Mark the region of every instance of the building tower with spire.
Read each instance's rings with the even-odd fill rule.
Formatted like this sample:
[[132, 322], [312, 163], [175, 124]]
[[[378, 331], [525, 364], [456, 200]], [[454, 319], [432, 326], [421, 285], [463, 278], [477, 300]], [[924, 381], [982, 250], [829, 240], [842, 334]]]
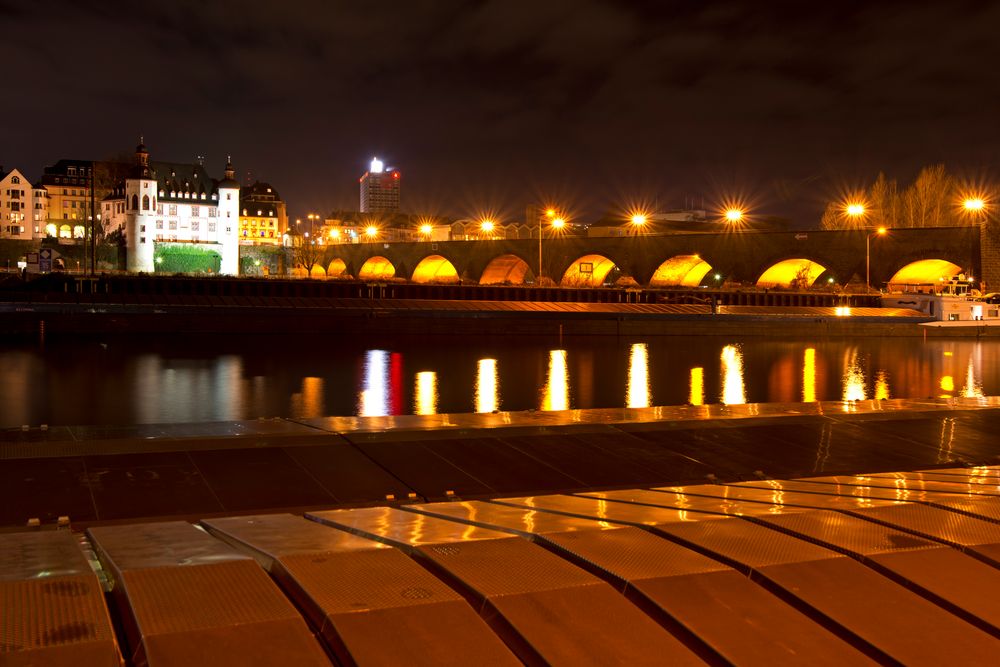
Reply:
[[152, 272], [154, 268], [154, 237], [153, 232], [155, 215], [157, 210], [157, 186], [154, 173], [149, 163], [149, 153], [141, 138], [135, 152], [135, 162], [124, 187], [124, 227], [128, 245], [127, 267], [130, 272]]
[[226, 275], [239, 275], [239, 196], [240, 186], [235, 177], [235, 172], [232, 162], [231, 156], [227, 156], [227, 162], [224, 173], [224, 179], [217, 184], [219, 225], [217, 237], [217, 242], [222, 246], [220, 253], [222, 258], [220, 273]]

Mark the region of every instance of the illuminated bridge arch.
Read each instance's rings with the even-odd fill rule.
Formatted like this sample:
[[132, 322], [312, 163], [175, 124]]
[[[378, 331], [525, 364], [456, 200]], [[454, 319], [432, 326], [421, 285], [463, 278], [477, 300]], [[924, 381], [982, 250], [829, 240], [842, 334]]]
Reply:
[[326, 270], [327, 277], [332, 278], [339, 277], [346, 272], [346, 262], [340, 258], [333, 258], [329, 264]]
[[378, 280], [391, 278], [395, 276], [395, 267], [387, 258], [380, 256], [375, 256], [368, 259], [362, 266], [358, 274], [358, 278], [362, 280]]
[[457, 271], [452, 263], [447, 259], [440, 255], [431, 255], [424, 258], [415, 268], [412, 277], [412, 281], [416, 283], [457, 283], [459, 279]]
[[660, 264], [654, 273], [649, 283], [650, 287], [669, 286], [678, 286], [697, 287], [712, 268], [712, 266], [697, 255], [677, 255]]
[[949, 261], [941, 259], [924, 259], [907, 264], [898, 270], [888, 282], [899, 284], [927, 283], [938, 282], [941, 278], [948, 279], [963, 272], [961, 267]]
[[560, 284], [567, 287], [598, 287], [602, 285], [610, 272], [617, 267], [614, 262], [605, 256], [594, 254], [589, 254], [579, 258], [566, 269]]
[[803, 288], [811, 286], [821, 275], [827, 271], [826, 267], [812, 260], [804, 258], [793, 258], [778, 262], [765, 270], [755, 283], [761, 287], [796, 287]]
[[524, 284], [526, 275], [530, 272], [529, 264], [515, 254], [506, 254], [492, 259], [483, 272], [479, 284], [484, 285], [507, 284]]

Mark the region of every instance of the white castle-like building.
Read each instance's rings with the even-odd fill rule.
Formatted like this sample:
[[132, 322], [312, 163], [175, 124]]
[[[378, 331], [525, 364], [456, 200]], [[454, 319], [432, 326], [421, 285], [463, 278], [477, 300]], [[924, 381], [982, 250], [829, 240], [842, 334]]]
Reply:
[[172, 244], [193, 244], [217, 252], [221, 259], [219, 274], [237, 275], [239, 271], [239, 185], [230, 159], [227, 163], [223, 180], [209, 178], [202, 164], [165, 163], [158, 162], [152, 167], [146, 146], [140, 141], [135, 154], [135, 163], [128, 177], [101, 201], [101, 220], [106, 235], [120, 229], [124, 234], [127, 246], [127, 269], [131, 272], [151, 272], [155, 270], [156, 248]]

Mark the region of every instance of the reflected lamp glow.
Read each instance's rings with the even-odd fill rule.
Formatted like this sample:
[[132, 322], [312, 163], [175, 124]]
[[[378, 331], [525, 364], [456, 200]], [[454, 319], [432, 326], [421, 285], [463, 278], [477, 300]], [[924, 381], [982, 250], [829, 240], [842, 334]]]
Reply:
[[940, 380], [939, 386], [943, 391], [950, 392], [954, 392], [955, 388], [954, 380], [953, 376], [949, 375], [944, 375]]
[[438, 397], [437, 374], [432, 371], [425, 371], [416, 373], [415, 380], [415, 393], [414, 410], [416, 415], [433, 415], [437, 413]]
[[874, 400], [888, 400], [890, 397], [890, 390], [888, 382], [888, 376], [887, 372], [883, 370], [879, 370], [876, 375], [876, 378], [874, 390]]
[[542, 410], [565, 410], [569, 408], [569, 384], [567, 360], [567, 352], [563, 350], [550, 350], [549, 355], [548, 371], [546, 384], [543, 390]]
[[690, 369], [689, 388], [689, 403], [694, 406], [699, 406], [704, 405], [705, 400], [704, 377], [704, 368], [700, 367], [694, 367]]
[[631, 345], [629, 367], [627, 381], [627, 389], [626, 402], [628, 408], [645, 408], [650, 406], [649, 372], [648, 367], [648, 349], [646, 343], [639, 343]]
[[746, 400], [743, 370], [743, 355], [738, 346], [726, 345], [721, 352], [722, 376], [722, 389], [721, 402], [726, 405], [745, 404]]
[[477, 366], [477, 371], [475, 395], [476, 413], [489, 413], [499, 409], [499, 381], [497, 371], [497, 359], [479, 359]]
[[816, 352], [815, 348], [808, 348], [804, 351], [803, 364], [803, 378], [802, 401], [807, 403], [816, 401]]
[[365, 355], [363, 370], [363, 386], [359, 396], [359, 404], [358, 415], [363, 416], [385, 416], [390, 413], [388, 392], [389, 376], [389, 353], [384, 350], [368, 350]]
[[856, 359], [852, 358], [846, 367], [843, 380], [844, 384], [843, 393], [843, 401], [847, 402], [852, 401], [866, 400], [867, 397], [864, 374]]
[[977, 380], [975, 374], [974, 360], [970, 357], [967, 368], [965, 383], [961, 391], [962, 398], [978, 398], [984, 396], [981, 384]]

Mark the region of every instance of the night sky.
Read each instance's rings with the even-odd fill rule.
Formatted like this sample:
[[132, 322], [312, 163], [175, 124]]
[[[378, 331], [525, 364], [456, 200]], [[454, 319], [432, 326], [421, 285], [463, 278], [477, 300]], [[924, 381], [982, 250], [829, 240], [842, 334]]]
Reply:
[[104, 158], [131, 152], [141, 133], [155, 160], [186, 161], [205, 155], [210, 173], [220, 177], [226, 153], [232, 153], [240, 177], [269, 180], [289, 203], [291, 217], [338, 208], [357, 209], [357, 180], [374, 154], [402, 171], [403, 209], [415, 213], [474, 215], [485, 209], [520, 219], [529, 201], [557, 202], [584, 220], [643, 201], [681, 208], [687, 199], [714, 209], [727, 197], [747, 198], [755, 213], [788, 216], [799, 226], [815, 226], [826, 200], [873, 179], [880, 169], [905, 183], [922, 165], [943, 162], [962, 178], [981, 180], [996, 176], [1000, 90], [1000, 5], [982, 2], [817, 3], [605, 2], [594, 0], [412, 0], [408, 2], [246, 1], [0, 1], [0, 57], [5, 73], [0, 162], [38, 179], [43, 166], [62, 158]]

